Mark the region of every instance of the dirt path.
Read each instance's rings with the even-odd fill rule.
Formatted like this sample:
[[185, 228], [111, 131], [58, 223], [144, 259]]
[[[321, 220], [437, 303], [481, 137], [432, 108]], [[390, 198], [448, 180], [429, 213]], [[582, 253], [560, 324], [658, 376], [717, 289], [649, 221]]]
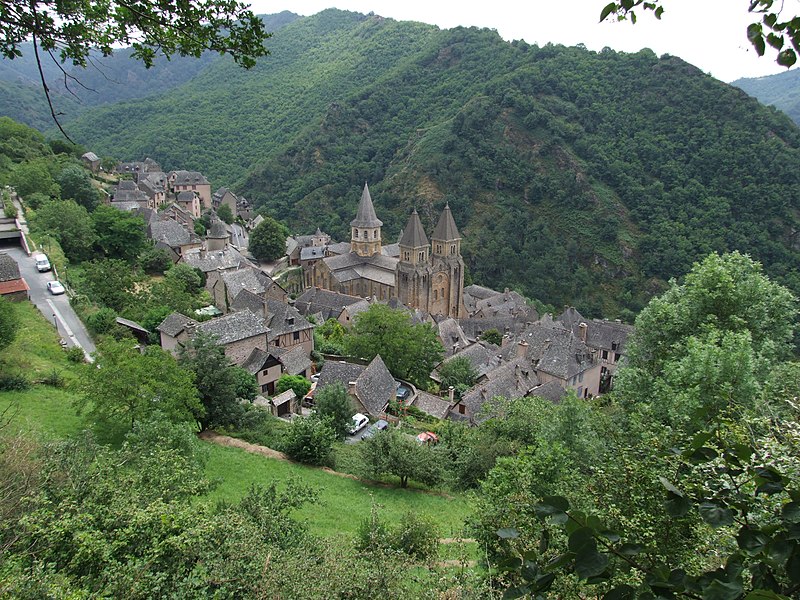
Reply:
[[[288, 462], [294, 462], [285, 454], [265, 446], [256, 445], [233, 437], [221, 435], [209, 430], [200, 433], [198, 436], [202, 440], [223, 446], [238, 448], [250, 453], [257, 454], [271, 458]], [[338, 472], [327, 467], [316, 467], [332, 475], [344, 478], [355, 480], [368, 485], [377, 486], [388, 488], [398, 488], [393, 484], [361, 478], [349, 473]], [[441, 496], [447, 499], [453, 499], [453, 497], [442, 491], [405, 488], [414, 491], [431, 495]], [[303, 465], [313, 468], [316, 468], [309, 465]]]

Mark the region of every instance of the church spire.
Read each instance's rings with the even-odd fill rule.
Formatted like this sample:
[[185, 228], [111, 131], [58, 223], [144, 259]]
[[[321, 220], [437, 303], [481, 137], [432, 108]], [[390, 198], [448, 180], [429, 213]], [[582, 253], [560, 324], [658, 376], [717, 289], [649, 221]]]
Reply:
[[454, 221], [449, 204], [446, 204], [434, 231], [432, 237], [433, 240], [445, 241], [446, 242], [460, 240], [461, 236]]
[[365, 182], [364, 188], [362, 194], [355, 219], [351, 221], [351, 227], [368, 228], [372, 228], [381, 227], [383, 223], [377, 218], [367, 183]]
[[371, 256], [381, 253], [381, 227], [383, 223], [377, 217], [366, 181], [358, 207], [356, 217], [351, 222], [351, 251], [361, 256]]
[[425, 233], [417, 211], [415, 208], [410, 217], [408, 224], [404, 230], [403, 236], [400, 240], [399, 245], [411, 248], [416, 248], [428, 245], [428, 240]]

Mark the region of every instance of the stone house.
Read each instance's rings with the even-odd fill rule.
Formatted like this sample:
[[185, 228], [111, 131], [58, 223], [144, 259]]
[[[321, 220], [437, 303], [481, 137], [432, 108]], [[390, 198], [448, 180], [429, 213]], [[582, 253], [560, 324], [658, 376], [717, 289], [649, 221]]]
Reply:
[[275, 395], [275, 383], [284, 374], [310, 377], [313, 366], [309, 357], [300, 346], [290, 349], [278, 348], [270, 345], [266, 350], [258, 348], [254, 349], [242, 365], [243, 368], [255, 376], [260, 390], [262, 394]]
[[199, 195], [193, 191], [181, 191], [177, 193], [175, 203], [183, 210], [196, 219], [201, 216], [201, 200]]
[[5, 253], [0, 253], [0, 296], [13, 301], [19, 301], [29, 299], [29, 287], [25, 279], [21, 276], [17, 262], [12, 257]]
[[317, 385], [317, 390], [336, 382], [341, 383], [355, 403], [358, 411], [379, 418], [383, 417], [389, 402], [396, 397], [397, 384], [393, 377], [386, 367], [380, 356], [376, 356], [368, 365], [333, 361], [326, 361], [321, 371]]
[[171, 313], [157, 328], [160, 334], [162, 348], [175, 354], [198, 330], [213, 336], [234, 364], [243, 364], [255, 348], [268, 348], [267, 336], [268, 329], [262, 317], [246, 310], [219, 317], [202, 323], [179, 313]]
[[212, 208], [212, 198], [211, 185], [205, 177], [200, 172], [180, 170], [181, 171], [171, 171], [168, 175], [168, 181], [170, 189], [176, 195], [188, 190], [194, 192], [198, 195], [202, 210], [204, 210]]
[[93, 152], [85, 152], [81, 157], [82, 163], [94, 173], [99, 172], [101, 165], [101, 159]]
[[234, 218], [235, 219], [238, 215], [237, 211], [239, 203], [239, 198], [226, 187], [221, 187], [213, 194], [211, 203], [214, 210], [218, 211], [221, 206], [225, 205], [229, 207]]
[[[237, 269], [220, 269], [207, 273], [206, 287], [214, 299], [215, 304], [222, 312], [230, 312], [237, 297], [244, 292], [248, 292], [263, 300], [268, 298], [284, 302], [288, 296], [285, 290], [263, 271], [256, 268], [248, 263]], [[247, 303], [247, 295], [243, 301]]]
[[201, 238], [181, 224], [171, 219], [157, 216], [147, 225], [147, 235], [155, 243], [156, 247], [163, 248], [169, 253], [173, 263], [177, 262], [184, 253], [199, 250], [202, 246], [202, 242]]
[[222, 250], [210, 251], [202, 249], [185, 252], [181, 257], [180, 261], [203, 272], [207, 278], [206, 286], [209, 286], [208, 279], [210, 279], [212, 273], [216, 273], [221, 271], [234, 270], [246, 267], [253, 267], [252, 263], [237, 250], [230, 246]]
[[361, 297], [334, 292], [321, 288], [313, 287], [307, 289], [299, 296], [295, 300], [294, 305], [302, 315], [306, 316], [317, 315], [320, 317], [319, 324], [331, 318], [336, 319], [339, 317], [345, 307], [363, 301]]
[[159, 171], [150, 173], [140, 174], [137, 181], [137, 184], [140, 191], [147, 195], [148, 199], [148, 207], [156, 209], [165, 204], [167, 199], [167, 177], [165, 173]]

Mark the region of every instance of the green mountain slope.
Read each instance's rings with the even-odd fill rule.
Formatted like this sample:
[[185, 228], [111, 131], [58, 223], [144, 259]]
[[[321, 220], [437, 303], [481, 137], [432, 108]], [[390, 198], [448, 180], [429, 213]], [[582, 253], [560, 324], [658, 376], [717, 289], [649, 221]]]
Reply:
[[[85, 69], [67, 64], [62, 66], [68, 75], [44, 52], [42, 64], [55, 109], [63, 123], [93, 107], [140, 99], [150, 96], [165, 94], [191, 80], [220, 58], [215, 53], [205, 53], [199, 58], [175, 56], [169, 59], [159, 55], [150, 69], [131, 57], [131, 48], [122, 48], [109, 57], [93, 55]], [[9, 116], [15, 120], [44, 131], [54, 129], [54, 124], [42, 90], [40, 77], [31, 43], [22, 47], [23, 56], [12, 60], [0, 59], [0, 116]], [[279, 14], [262, 17], [270, 31], [276, 31], [300, 17], [296, 14], [285, 11]]]
[[741, 249], [764, 262], [770, 275], [799, 291], [797, 239], [800, 183], [800, 132], [789, 119], [674, 57], [658, 58], [648, 51], [631, 54], [504, 42], [494, 31], [473, 29], [440, 30], [435, 27], [331, 10], [288, 24], [271, 39], [271, 56], [250, 73], [220, 61], [166, 96], [94, 110], [69, 125], [87, 146], [125, 159], [151, 155], [168, 167], [191, 167], [207, 172], [215, 185], [238, 183], [237, 189], [301, 231], [320, 226], [344, 240], [364, 181], [369, 182], [389, 240], [400, 232], [412, 207], [418, 207], [428, 228], [448, 200], [463, 232], [466, 258], [475, 280], [494, 287], [516, 287], [531, 296], [556, 305], [574, 303], [589, 314], [630, 315], [670, 277], [686, 272], [693, 261], [714, 250]]
[[731, 85], [738, 87], [764, 104], [773, 106], [787, 114], [795, 123], [800, 124], [800, 71], [795, 69], [774, 75], [755, 78], [744, 78], [733, 81]]

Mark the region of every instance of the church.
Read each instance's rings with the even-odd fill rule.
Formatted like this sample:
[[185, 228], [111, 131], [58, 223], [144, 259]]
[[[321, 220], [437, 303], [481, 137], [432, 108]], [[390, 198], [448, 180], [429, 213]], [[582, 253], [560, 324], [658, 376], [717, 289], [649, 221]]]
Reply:
[[414, 210], [398, 244], [387, 247], [382, 245], [381, 228], [383, 224], [377, 217], [367, 184], [365, 184], [355, 217], [351, 222], [351, 239], [348, 252], [336, 254], [336, 246], [329, 247], [327, 255], [313, 265], [310, 279], [316, 287], [354, 296], [369, 297], [386, 301], [394, 299], [409, 307], [436, 316], [463, 318], [466, 314], [463, 297], [464, 281], [464, 263], [461, 253], [461, 238], [448, 204], [443, 210], [429, 242], [417, 212]]

